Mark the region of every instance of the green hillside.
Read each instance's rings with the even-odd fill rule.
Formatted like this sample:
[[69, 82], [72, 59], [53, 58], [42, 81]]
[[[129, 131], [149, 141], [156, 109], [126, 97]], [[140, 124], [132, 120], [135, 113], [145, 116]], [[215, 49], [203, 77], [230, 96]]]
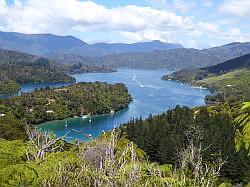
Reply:
[[76, 80], [64, 72], [54, 64], [48, 60], [37, 56], [13, 51], [5, 50], [0, 50], [0, 95], [7, 95], [17, 93], [20, 89], [20, 84], [27, 83], [39, 83], [60, 82], [73, 82]]
[[39, 132], [28, 128], [28, 134], [29, 140], [22, 141], [18, 140], [12, 141], [0, 139], [0, 186], [16, 186], [17, 183], [21, 186], [63, 186], [67, 187], [76, 186], [145, 186], [145, 184], [152, 187], [157, 186], [161, 187], [170, 186], [218, 186], [247, 185], [250, 180], [250, 169], [249, 148], [243, 144], [244, 131], [241, 125], [235, 122], [235, 117], [248, 114], [240, 110], [238, 104], [226, 104], [209, 107], [202, 107], [191, 109], [184, 107], [179, 107], [154, 117], [150, 116], [147, 120], [137, 119], [131, 121], [115, 131], [104, 133], [101, 137], [96, 140], [91, 139], [87, 142], [66, 143], [62, 138], [55, 138], [52, 134]]
[[49, 121], [70, 118], [75, 116], [88, 115], [105, 114], [109, 113], [113, 110], [115, 112], [119, 110], [123, 109], [128, 106], [128, 105], [132, 99], [128, 92], [127, 88], [122, 84], [117, 83], [117, 84], [112, 85], [105, 83], [101, 83], [98, 82], [94, 83], [80, 83], [56, 89], [52, 89], [48, 88], [39, 90], [16, 97], [7, 99], [0, 100], [0, 114], [12, 113], [16, 118], [26, 121], [29, 124], [38, 124]]
[[172, 80], [176, 81], [209, 88], [212, 91], [216, 93], [206, 97], [205, 101], [210, 104], [213, 102], [234, 101], [240, 100], [243, 101], [250, 101], [250, 54], [248, 54], [225, 62], [220, 64], [203, 68], [189, 69], [184, 69], [162, 77], [163, 80]]
[[[221, 95], [221, 99], [231, 101], [241, 100], [244, 101], [250, 101], [250, 69], [242, 69], [240, 70], [236, 70], [219, 76], [215, 76], [200, 80], [201, 81], [196, 81], [195, 84], [199, 86], [207, 87], [211, 90], [215, 91]], [[209, 95], [206, 99], [207, 101], [215, 99], [216, 102], [216, 97], [210, 96]]]

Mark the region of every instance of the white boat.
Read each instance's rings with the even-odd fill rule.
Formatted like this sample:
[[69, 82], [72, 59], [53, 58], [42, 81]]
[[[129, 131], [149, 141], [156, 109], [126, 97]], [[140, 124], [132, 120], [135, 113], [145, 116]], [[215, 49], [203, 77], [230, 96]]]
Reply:
[[87, 119], [89, 117], [87, 115], [83, 115], [82, 118], [83, 119]]
[[144, 86], [141, 82], [136, 79], [136, 75], [134, 75], [132, 79], [139, 84], [142, 89]]

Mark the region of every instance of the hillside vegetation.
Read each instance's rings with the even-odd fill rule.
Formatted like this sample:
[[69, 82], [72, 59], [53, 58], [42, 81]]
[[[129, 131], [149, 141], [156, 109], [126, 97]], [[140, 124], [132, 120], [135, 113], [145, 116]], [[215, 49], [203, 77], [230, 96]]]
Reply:
[[128, 91], [125, 85], [119, 83], [112, 85], [105, 83], [95, 82], [97, 83], [80, 83], [56, 89], [52, 89], [48, 88], [39, 90], [16, 97], [7, 99], [0, 100], [0, 113], [4, 114], [9, 113], [13, 114], [17, 118], [25, 121], [29, 124], [37, 124], [49, 121], [70, 118], [76, 116], [87, 115], [106, 114], [112, 111], [116, 112], [128, 106], [132, 98], [128, 93]]
[[249, 87], [250, 79], [250, 54], [248, 54], [225, 62], [220, 64], [203, 68], [189, 69], [184, 69], [162, 77], [163, 80], [173, 80], [190, 84], [197, 86], [207, 87], [212, 91], [216, 93], [215, 95], [211, 95], [206, 97], [206, 102], [210, 104], [213, 102], [221, 102], [225, 100], [230, 101], [235, 101], [237, 100], [246, 101], [250, 100], [250, 91]]
[[241, 116], [250, 114], [248, 111], [240, 111], [238, 104], [230, 105], [225, 104], [211, 107], [203, 107], [192, 109], [185, 107], [178, 107], [163, 114], [155, 117], [150, 116], [147, 120], [137, 119], [131, 120], [129, 123], [114, 131], [104, 134], [98, 139], [83, 143], [78, 142], [71, 144], [48, 133], [42, 133], [28, 128], [27, 132], [28, 141], [24, 142], [20, 140], [11, 141], [7, 140], [0, 140], [0, 185], [5, 186], [14, 186], [18, 184], [22, 186], [63, 186], [67, 187], [76, 186], [146, 186], [189, 186], [219, 186], [246, 185], [250, 180], [250, 170], [249, 147], [245, 145], [244, 131], [240, 123], [236, 122], [235, 118], [244, 119]]
[[[200, 177], [205, 174], [202, 170], [207, 167], [208, 171], [207, 172], [216, 170], [216, 164], [225, 161], [220, 167], [219, 178], [227, 179], [236, 182], [242, 181], [249, 182], [250, 170], [249, 147], [241, 144], [248, 135], [250, 129], [248, 125], [248, 130], [244, 131], [240, 125], [234, 122], [234, 120], [240, 113], [238, 104], [224, 104], [210, 107], [200, 107], [192, 109], [185, 107], [179, 107], [157, 116], [154, 117], [150, 116], [147, 120], [135, 119], [126, 124], [122, 127], [122, 131], [125, 137], [137, 144], [139, 148], [145, 151], [151, 161], [156, 161], [162, 164], [170, 164], [183, 169], [187, 167], [191, 175], [196, 175]], [[249, 111], [243, 114], [250, 115]], [[239, 146], [234, 142], [240, 142]], [[247, 144], [249, 145], [249, 138]], [[208, 167], [215, 167], [213, 169]]]
[[[236, 70], [219, 76], [215, 76], [203, 79], [195, 82], [196, 85], [209, 88], [211, 90], [215, 91], [219, 93], [218, 97], [211, 96], [207, 96], [206, 98], [207, 102], [212, 102], [210, 101], [216, 102], [216, 101], [220, 102], [221, 100], [234, 101], [240, 100], [245, 101], [250, 101], [250, 69], [242, 69], [240, 70]], [[219, 96], [220, 100], [217, 100]]]
[[76, 80], [72, 77], [71, 77], [64, 72], [57, 68], [55, 64], [52, 63], [47, 59], [36, 56], [18, 52], [6, 50], [0, 50], [0, 94], [5, 95], [13, 94], [18, 92], [20, 88], [20, 84], [29, 83], [37, 83], [60, 82], [73, 82]]

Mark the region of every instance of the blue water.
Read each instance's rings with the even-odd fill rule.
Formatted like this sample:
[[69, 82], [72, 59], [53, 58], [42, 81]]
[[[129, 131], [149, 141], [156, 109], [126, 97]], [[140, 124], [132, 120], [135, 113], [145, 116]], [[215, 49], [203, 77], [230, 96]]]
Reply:
[[38, 89], [48, 87], [55, 88], [63, 86], [66, 86], [70, 84], [71, 83], [32, 83], [28, 84], [25, 84], [21, 85], [21, 89], [18, 94], [21, 95], [19, 94], [30, 92], [37, 88]]
[[[159, 70], [141, 70], [121, 69], [114, 73], [100, 73], [78, 74], [74, 76], [78, 82], [92, 82], [99, 81], [111, 83], [121, 82], [125, 84], [133, 98], [133, 102], [129, 106], [129, 107], [115, 114], [103, 115], [91, 117], [91, 123], [89, 117], [88, 119], [76, 118], [59, 121], [54, 121], [39, 125], [39, 129], [52, 131], [59, 137], [63, 136], [67, 133], [67, 140], [77, 139], [82, 140], [87, 140], [89, 134], [93, 137], [97, 137], [104, 131], [109, 131], [110, 129], [128, 121], [132, 118], [140, 117], [146, 118], [151, 114], [155, 115], [166, 111], [171, 108], [175, 107], [177, 105], [183, 105], [191, 107], [202, 105], [204, 105], [204, 97], [209, 94], [209, 91], [205, 89], [199, 89], [183, 84], [172, 81], [164, 81], [160, 79], [163, 75], [171, 73], [173, 71]], [[31, 85], [22, 87], [24, 91], [30, 91], [33, 89]], [[61, 85], [45, 85], [56, 87]]]

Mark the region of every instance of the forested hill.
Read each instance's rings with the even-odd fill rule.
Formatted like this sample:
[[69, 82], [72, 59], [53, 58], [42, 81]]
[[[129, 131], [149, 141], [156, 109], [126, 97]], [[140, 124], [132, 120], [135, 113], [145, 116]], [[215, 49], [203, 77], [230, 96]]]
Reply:
[[24, 52], [41, 56], [51, 59], [59, 63], [67, 63], [71, 64], [80, 63], [87, 66], [106, 66], [110, 68], [114, 68], [123, 67], [121, 68], [154, 69], [164, 68], [171, 69], [198, 68], [216, 65], [225, 61], [250, 53], [250, 42], [242, 43], [238, 42], [201, 50], [191, 48], [187, 49], [178, 44], [165, 43], [160, 41], [142, 42], [129, 44], [115, 43], [110, 44], [106, 43], [88, 44], [79, 39], [72, 36], [60, 36], [49, 34], [35, 34], [31, 35], [27, 34], [15, 33], [0, 32], [0, 48], [9, 49]]
[[211, 66], [204, 68], [201, 69], [207, 72], [207, 73], [218, 74], [225, 73], [236, 69], [245, 68], [250, 68], [250, 54], [249, 54], [242, 56], [219, 64], [217, 65]]
[[24, 64], [34, 65], [47, 66], [49, 65], [49, 61], [48, 59], [26, 53], [19, 52], [11, 50], [4, 49], [0, 49], [0, 61], [1, 63], [10, 64], [14, 64], [18, 65], [22, 64], [26, 65]]
[[185, 69], [172, 73], [173, 74], [163, 76], [162, 79], [167, 80], [173, 80], [192, 84], [198, 86], [206, 87], [213, 91], [217, 93], [216, 95], [207, 96], [205, 99], [206, 103], [220, 102], [227, 101], [233, 101], [237, 100], [248, 101], [250, 98], [250, 54], [245, 55], [222, 63], [214, 66], [210, 66], [205, 68], [195, 69]]
[[[47, 88], [39, 90], [29, 93], [23, 94], [17, 97], [0, 100], [0, 114], [13, 114], [17, 118], [25, 121], [30, 124], [34, 125], [49, 121], [56, 120], [71, 118], [75, 116], [87, 115], [108, 114], [112, 112], [116, 112], [128, 106], [132, 99], [131, 95], [128, 92], [128, 90], [124, 84], [118, 83], [112, 85], [105, 83], [96, 82], [94, 83], [80, 83], [56, 89]], [[1, 123], [0, 128], [1, 130]]]
[[199, 80], [206, 78], [210, 76], [222, 74], [231, 71], [244, 68], [250, 68], [250, 54], [249, 54], [229, 60], [219, 64], [218, 65], [210, 66], [203, 68], [185, 69], [172, 73], [174, 74], [163, 76], [163, 79], [170, 79], [179, 81], [183, 82], [187, 82], [189, 83], [194, 81]]
[[[220, 173], [217, 179], [230, 181], [234, 183], [244, 183], [249, 185], [250, 178], [250, 169], [249, 146], [244, 146], [244, 142], [249, 145], [249, 125], [247, 125], [247, 116], [249, 119], [249, 110], [245, 110], [245, 123], [240, 127], [233, 119], [237, 117], [239, 111], [236, 103], [216, 105], [209, 107], [202, 107], [191, 109], [184, 107], [177, 107], [162, 114], [154, 117], [150, 116], [147, 120], [137, 119], [133, 119], [128, 123], [121, 127], [124, 136], [137, 144], [139, 148], [146, 152], [151, 161], [156, 161], [162, 164], [170, 164], [182, 168], [187, 167], [190, 175], [195, 174], [199, 169], [199, 164], [202, 164], [201, 168], [205, 170], [199, 177], [205, 180], [211, 176], [205, 174], [216, 170]], [[218, 164], [221, 160], [227, 160], [221, 165], [219, 170], [214, 164]], [[218, 184], [210, 184], [206, 186], [221, 186]], [[179, 186], [197, 186], [189, 184]], [[224, 185], [227, 186], [234, 186], [232, 185]], [[214, 167], [212, 170], [210, 167]], [[204, 186], [200, 184], [199, 186]]]
[[144, 52], [148, 52], [158, 50], [167, 50], [172, 49], [183, 48], [183, 46], [179, 44], [167, 43], [162, 42], [157, 40], [149, 42], [141, 42], [129, 44], [119, 43], [99, 43], [93, 44], [90, 46], [100, 49], [107, 50], [115, 54], [128, 53]]
[[53, 63], [46, 59], [33, 55], [7, 50], [0, 50], [0, 94], [6, 95], [16, 93], [20, 88], [19, 84], [28, 83], [35, 83], [56, 82], [73, 82], [76, 80], [59, 69]]
[[146, 42], [142, 42], [130, 44], [112, 44], [104, 43], [92, 44], [88, 44], [77, 38], [72, 36], [61, 36], [50, 34], [26, 34], [11, 32], [0, 32], [0, 48], [8, 49], [13, 50], [24, 52], [41, 56], [46, 57], [52, 57], [59, 56], [62, 62], [61, 56], [62, 57], [65, 55], [75, 55], [83, 57], [98, 57], [107, 55], [112, 54], [130, 52], [143, 52], [157, 50], [165, 50], [182, 47], [181, 45], [177, 44], [166, 43], [158, 41]]
[[67, 50], [75, 48], [81, 48], [81, 46], [84, 50], [87, 46], [88, 49], [88, 44], [87, 44], [80, 40], [74, 37], [70, 36], [60, 36], [49, 34], [26, 34], [11, 32], [0, 32], [0, 48], [9, 49], [17, 51], [25, 52], [30, 54], [41, 55], [49, 54], [54, 53], [65, 50]]
[[104, 64], [108, 66], [114, 67], [135, 68], [155, 69], [164, 68], [171, 69], [178, 68], [176, 69], [193, 68], [198, 68], [210, 66], [215, 65], [240, 56], [250, 53], [250, 43], [233, 43], [213, 48], [200, 50], [196, 49], [190, 49], [182, 48], [166, 50], [159, 50], [147, 52], [131, 53], [116, 54], [108, 55], [103, 57], [87, 58], [82, 58], [78, 56], [77, 61], [86, 64]]

